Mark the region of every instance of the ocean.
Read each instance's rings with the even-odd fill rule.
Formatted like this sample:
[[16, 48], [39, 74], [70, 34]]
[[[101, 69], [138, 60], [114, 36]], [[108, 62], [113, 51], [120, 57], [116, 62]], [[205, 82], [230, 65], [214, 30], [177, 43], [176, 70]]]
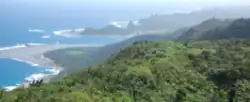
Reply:
[[[50, 9], [46, 8], [42, 9], [37, 7], [36, 8], [26, 7], [25, 6], [21, 7], [18, 6], [14, 7], [5, 6], [5, 8], [0, 8], [0, 14], [1, 12], [0, 20], [0, 54], [1, 50], [13, 48], [27, 44], [53, 44], [57, 43], [68, 44], [87, 44], [94, 45], [99, 44], [104, 45], [113, 43], [121, 41], [125, 39], [124, 37], [95, 37], [91, 36], [71, 37], [59, 36], [54, 34], [54, 31], [58, 31], [70, 29], [83, 29], [86, 27], [90, 27], [99, 28], [103, 27], [111, 22], [127, 22], [130, 20], [135, 20], [140, 18], [146, 15], [148, 13], [141, 14], [141, 12], [127, 12], [111, 11], [103, 12], [105, 11], [87, 10], [89, 11], [83, 10], [70, 10]], [[29, 81], [43, 77], [50, 74], [57, 74], [58, 72], [54, 70], [50, 69], [50, 65], [46, 68], [40, 68], [36, 66], [33, 66], [27, 63], [18, 61], [12, 59], [8, 59], [0, 58], [0, 89], [11, 90], [17, 86], [25, 81]]]
[[[12, 0], [14, 1], [0, 1], [0, 54], [1, 50], [13, 48], [27, 44], [53, 44], [57, 43], [70, 44], [99, 44], [104, 45], [113, 43], [121, 41], [125, 39], [124, 37], [95, 37], [91, 36], [71, 37], [59, 36], [54, 34], [54, 31], [58, 31], [70, 29], [83, 29], [87, 27], [101, 28], [108, 24], [112, 22], [127, 22], [130, 20], [135, 21], [141, 18], [149, 17], [151, 14], [160, 13], [155, 11], [165, 10], [163, 6], [155, 6], [156, 8], [145, 6], [146, 7], [130, 6], [126, 6], [122, 7], [118, 5], [108, 5], [104, 6], [100, 5], [92, 5], [85, 4], [81, 5], [57, 3], [54, 4], [45, 2], [38, 1], [34, 2], [31, 0], [26, 2], [22, 0], [18, 1]], [[39, 77], [42, 77], [48, 74], [57, 74], [57, 71], [49, 69], [51, 67], [43, 68], [39, 68], [26, 63], [10, 59], [0, 59], [0, 87], [10, 90], [14, 88], [19, 84], [25, 81], [36, 79]], [[170, 13], [176, 10], [167, 9]]]
[[30, 81], [39, 79], [44, 76], [49, 75], [55, 74], [55, 71], [52, 71], [49, 66], [46, 68], [37, 68], [37, 66], [33, 66], [26, 63], [21, 62], [10, 59], [2, 59], [4, 58], [0, 59], [0, 66], [1, 70], [0, 75], [0, 84], [1, 88], [7, 90], [11, 90], [20, 84], [26, 81]]
[[[15, 25], [10, 26], [7, 28], [4, 24], [5, 28], [1, 26], [0, 35], [0, 54], [2, 50], [14, 48], [27, 44], [34, 44], [32, 45], [39, 44], [54, 44], [60, 42], [58, 43], [65, 44], [79, 44], [94, 45], [99, 44], [104, 45], [114, 43], [123, 39], [122, 37], [111, 38], [105, 37], [93, 37], [89, 36], [75, 37], [70, 38], [62, 36], [58, 36], [53, 34], [53, 31], [57, 30], [61, 30], [59, 29], [52, 29], [48, 27], [44, 28], [39, 28], [43, 33], [39, 32], [36, 32], [39, 30], [32, 30], [32, 28], [25, 26], [25, 24], [19, 25], [21, 26]], [[50, 65], [46, 68], [40, 68], [24, 62], [17, 61], [12, 59], [8, 59], [0, 58], [0, 88], [6, 90], [11, 90], [15, 88], [17, 86], [25, 81], [29, 81], [33, 80], [38, 79], [47, 75], [48, 74], [53, 74], [56, 72], [50, 70]], [[34, 29], [38, 29], [38, 28], [34, 28]]]
[[[53, 32], [68, 29], [83, 28], [88, 25], [83, 25], [78, 27], [74, 26], [70, 27], [70, 25], [65, 24], [52, 26], [48, 23], [49, 24], [44, 24], [43, 21], [38, 21], [33, 24], [34, 25], [25, 23], [27, 21], [22, 21], [18, 23], [17, 23], [11, 19], [3, 21], [1, 21], [0, 28], [0, 54], [2, 50], [14, 48], [27, 44], [33, 45], [38, 44], [54, 44], [58, 43], [63, 44], [72, 44], [101, 45], [105, 45], [113, 43], [120, 41], [124, 39], [123, 37], [94, 37], [90, 36], [72, 37], [67, 37], [55, 35]], [[6, 90], [11, 90], [15, 88], [17, 86], [25, 81], [29, 81], [33, 80], [38, 79], [47, 75], [48, 74], [55, 74], [56, 72], [52, 70], [51, 72], [50, 67], [49, 65], [47, 68], [38, 68], [37, 66], [33, 66], [27, 63], [22, 62], [11, 59], [6, 59], [0, 58], [0, 88]], [[96, 21], [94, 20], [93, 20], [89, 22]], [[107, 20], [106, 25], [108, 22]], [[41, 24], [43, 25], [38, 25]]]

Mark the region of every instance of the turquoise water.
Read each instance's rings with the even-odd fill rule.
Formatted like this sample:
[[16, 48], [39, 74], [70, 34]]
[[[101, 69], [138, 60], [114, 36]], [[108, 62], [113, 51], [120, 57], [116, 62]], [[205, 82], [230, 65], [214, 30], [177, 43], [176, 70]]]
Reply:
[[0, 65], [1, 63], [0, 70], [1, 70], [0, 75], [0, 86], [10, 86], [22, 83], [24, 80], [24, 78], [28, 77], [32, 74], [34, 74], [34, 72], [44, 72], [44, 69], [35, 67], [25, 63], [16, 61], [9, 59], [4, 59], [0, 58]]
[[[119, 8], [119, 6], [111, 8], [104, 7], [78, 6], [71, 6], [59, 7], [60, 5], [56, 6], [44, 4], [44, 5], [34, 2], [35, 5], [31, 4], [19, 4], [20, 2], [14, 0], [10, 1], [0, 1], [0, 15], [1, 13], [0, 22], [0, 48], [14, 46], [18, 44], [38, 43], [47, 44], [53, 44], [58, 42], [66, 44], [108, 44], [123, 40], [125, 38], [119, 37], [114, 38], [100, 37], [96, 37], [86, 36], [74, 38], [68, 38], [60, 36], [54, 36], [53, 31], [69, 29], [73, 29], [89, 27], [100, 28], [112, 21], [121, 21], [136, 20], [140, 18], [146, 17], [150, 14], [155, 12], [148, 9], [140, 8], [139, 10], [135, 7], [130, 7], [126, 10], [123, 8]], [[9, 59], [0, 59], [0, 86], [11, 86], [22, 83], [24, 80], [32, 74], [43, 73], [48, 73], [44, 69], [35, 67], [25, 63], [16, 61]], [[40, 29], [46, 31], [43, 33], [36, 33], [27, 31], [30, 29]], [[41, 37], [46, 35], [51, 37], [47, 39]]]

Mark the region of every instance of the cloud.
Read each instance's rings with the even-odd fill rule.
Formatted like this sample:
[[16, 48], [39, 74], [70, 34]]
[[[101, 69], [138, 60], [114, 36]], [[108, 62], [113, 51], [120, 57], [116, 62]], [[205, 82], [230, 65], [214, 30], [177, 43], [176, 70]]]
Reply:
[[27, 31], [34, 33], [45, 33], [45, 31], [40, 29], [30, 29]]

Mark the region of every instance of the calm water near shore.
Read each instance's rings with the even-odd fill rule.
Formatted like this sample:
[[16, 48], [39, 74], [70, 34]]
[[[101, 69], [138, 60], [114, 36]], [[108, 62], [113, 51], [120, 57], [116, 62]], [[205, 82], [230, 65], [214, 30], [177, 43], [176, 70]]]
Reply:
[[26, 63], [15, 61], [16, 60], [6, 59], [0, 58], [0, 65], [1, 63], [0, 70], [0, 85], [1, 87], [10, 86], [14, 86], [21, 83], [25, 81], [25, 77], [26, 79], [30, 79], [30, 75], [35, 74], [41, 73], [45, 72], [45, 69], [39, 68], [35, 67], [37, 66], [32, 66]]
[[[104, 26], [111, 22], [118, 21], [125, 21], [138, 19], [144, 17], [149, 14], [145, 11], [142, 15], [142, 11], [138, 12], [137, 11], [124, 13], [121, 16], [120, 12], [113, 11], [107, 12], [97, 11], [93, 12], [90, 8], [82, 8], [85, 10], [75, 10], [77, 11], [81, 11], [76, 13], [68, 12], [57, 11], [57, 9], [49, 9], [50, 13], [48, 15], [47, 10], [40, 9], [36, 9], [25, 7], [14, 6], [9, 8], [7, 12], [4, 8], [0, 10], [1, 15], [0, 20], [1, 24], [0, 25], [0, 54], [2, 48], [18, 46], [25, 44], [53, 44], [57, 43], [70, 44], [108, 44], [120, 41], [124, 39], [123, 37], [107, 38], [109, 37], [93, 37], [89, 36], [77, 37], [69, 38], [61, 36], [57, 36], [52, 33], [55, 31], [69, 29], [75, 29], [88, 27], [92, 27], [99, 28]], [[0, 59], [0, 87], [10, 86], [14, 86], [21, 83], [30, 76], [35, 77], [42, 76], [42, 74], [47, 73], [44, 68], [39, 68], [36, 66], [32, 66], [26, 63], [20, 62], [14, 60], [8, 59]], [[38, 29], [44, 32], [35, 32], [31, 30]]]

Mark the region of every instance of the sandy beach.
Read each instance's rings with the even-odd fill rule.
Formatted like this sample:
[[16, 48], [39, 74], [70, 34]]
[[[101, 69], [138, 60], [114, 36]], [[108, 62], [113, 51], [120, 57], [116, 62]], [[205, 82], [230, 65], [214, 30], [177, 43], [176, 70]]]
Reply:
[[24, 62], [33, 66], [35, 66], [41, 68], [45, 68], [51, 72], [53, 73], [49, 75], [45, 74], [34, 74], [29, 77], [32, 79], [26, 79], [26, 81], [21, 84], [17, 86], [10, 86], [6, 87], [7, 91], [10, 91], [16, 88], [17, 87], [23, 87], [27, 85], [34, 80], [39, 80], [40, 78], [44, 79], [44, 82], [49, 82], [50, 79], [54, 76], [60, 73], [61, 69], [62, 70], [64, 69], [62, 67], [57, 65], [54, 61], [49, 59], [49, 58], [44, 57], [43, 54], [49, 51], [57, 50], [62, 49], [68, 48], [83, 47], [102, 47], [99, 45], [77, 45], [59, 44], [53, 44], [49, 45], [23, 45], [18, 47], [2, 48], [0, 51], [0, 58], [5, 58], [12, 59], [17, 61]]
[[[50, 45], [29, 45], [25, 47], [20, 48], [16, 48], [5, 50], [0, 51], [0, 58], [7, 58], [16, 60], [28, 63], [28, 64], [32, 64], [33, 66], [37, 66], [42, 67], [50, 65], [49, 66], [56, 64], [51, 60], [49, 59], [44, 57], [43, 54], [49, 51], [51, 51], [55, 50], [68, 48], [81, 47], [90, 47], [90, 45], [76, 45], [58, 44], [52, 44]], [[95, 46], [99, 46], [97, 45], [92, 45]]]

